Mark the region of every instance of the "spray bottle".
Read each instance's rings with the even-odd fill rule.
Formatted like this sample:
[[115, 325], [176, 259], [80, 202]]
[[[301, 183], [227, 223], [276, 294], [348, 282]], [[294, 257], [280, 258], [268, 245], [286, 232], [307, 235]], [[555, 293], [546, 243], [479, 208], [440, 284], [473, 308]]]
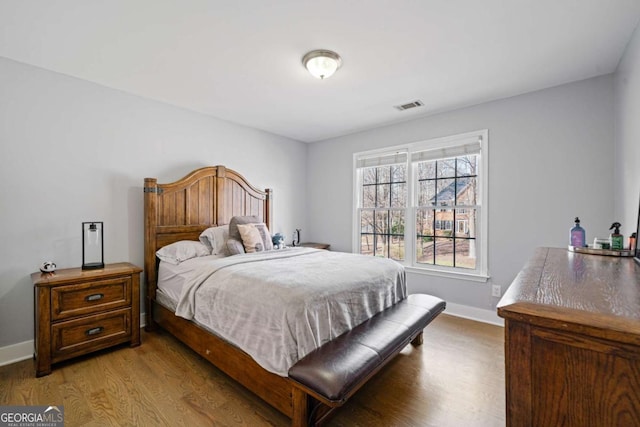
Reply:
[[623, 235], [618, 231], [621, 226], [620, 222], [615, 222], [611, 225], [610, 230], [614, 229], [614, 232], [610, 234], [610, 246], [611, 250], [623, 250]]

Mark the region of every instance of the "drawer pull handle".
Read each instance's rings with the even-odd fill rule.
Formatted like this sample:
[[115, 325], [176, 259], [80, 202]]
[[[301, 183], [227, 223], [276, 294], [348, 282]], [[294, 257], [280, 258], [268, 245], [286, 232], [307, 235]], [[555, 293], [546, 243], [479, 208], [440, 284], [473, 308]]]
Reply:
[[97, 301], [102, 299], [103, 297], [104, 299], [104, 294], [98, 293], [100, 294], [93, 294], [86, 297], [85, 300], [89, 302], [93, 301]]
[[104, 331], [104, 327], [100, 327], [102, 326], [94, 328], [89, 329], [85, 332], [86, 334], [86, 335], [90, 336], [98, 334]]

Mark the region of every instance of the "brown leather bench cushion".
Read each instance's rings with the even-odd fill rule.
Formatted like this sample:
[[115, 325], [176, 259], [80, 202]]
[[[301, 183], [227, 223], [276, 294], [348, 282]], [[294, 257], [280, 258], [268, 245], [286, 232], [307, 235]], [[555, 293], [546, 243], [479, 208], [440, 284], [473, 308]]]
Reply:
[[373, 374], [391, 358], [398, 353], [421, 332], [433, 319], [445, 309], [446, 302], [434, 296], [420, 294], [412, 294], [405, 299], [315, 350], [296, 363], [288, 372], [291, 379], [303, 386], [302, 388], [312, 390], [328, 401], [339, 403], [343, 402]]

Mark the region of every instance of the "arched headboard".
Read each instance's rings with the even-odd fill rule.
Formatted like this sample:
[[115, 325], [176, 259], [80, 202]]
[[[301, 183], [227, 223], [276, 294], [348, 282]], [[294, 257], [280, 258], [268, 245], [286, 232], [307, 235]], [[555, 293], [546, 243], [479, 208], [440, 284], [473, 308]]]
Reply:
[[144, 229], [145, 273], [147, 288], [147, 314], [150, 315], [151, 303], [155, 298], [157, 279], [156, 252], [159, 248], [180, 240], [198, 240], [200, 233], [208, 227], [227, 224], [233, 216], [253, 215], [265, 222], [271, 229], [271, 209], [272, 189], [262, 191], [253, 186], [239, 173], [220, 165], [197, 169], [174, 183], [158, 184], [156, 178], [144, 178]]

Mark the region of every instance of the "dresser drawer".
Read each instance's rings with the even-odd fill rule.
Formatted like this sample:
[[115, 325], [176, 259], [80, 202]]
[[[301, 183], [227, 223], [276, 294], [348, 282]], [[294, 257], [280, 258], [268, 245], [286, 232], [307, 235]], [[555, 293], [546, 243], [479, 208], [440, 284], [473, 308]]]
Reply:
[[131, 339], [131, 309], [124, 309], [106, 313], [57, 323], [52, 325], [52, 361], [62, 360], [76, 354], [81, 354], [109, 347], [118, 343], [127, 341]]
[[127, 307], [131, 305], [131, 276], [124, 276], [111, 279], [96, 280], [73, 285], [54, 287], [51, 290], [51, 320], [57, 320], [68, 319], [73, 317], [106, 311], [122, 307]]

